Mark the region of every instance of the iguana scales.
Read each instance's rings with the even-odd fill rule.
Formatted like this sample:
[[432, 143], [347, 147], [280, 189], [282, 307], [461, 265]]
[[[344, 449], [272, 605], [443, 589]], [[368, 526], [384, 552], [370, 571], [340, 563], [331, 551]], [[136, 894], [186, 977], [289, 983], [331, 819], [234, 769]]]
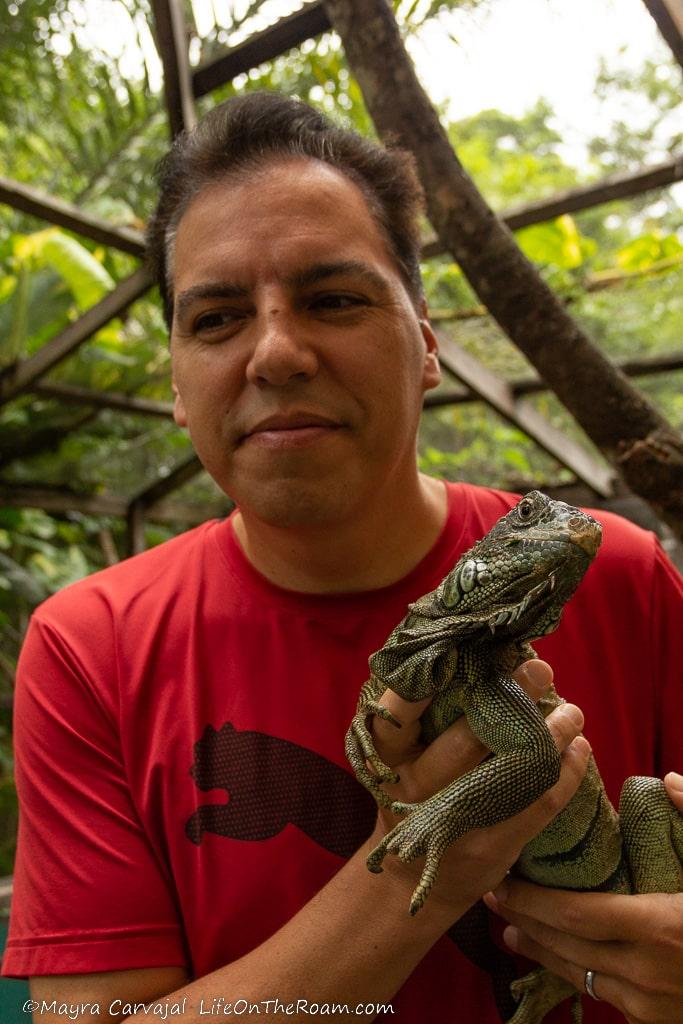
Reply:
[[[406, 863], [425, 854], [425, 865], [409, 906], [412, 915], [423, 905], [435, 881], [442, 856], [450, 844], [471, 829], [490, 826], [523, 810], [558, 780], [561, 760], [543, 718], [562, 701], [553, 688], [536, 706], [510, 675], [520, 663], [536, 656], [530, 641], [552, 632], [595, 555], [601, 540], [601, 525], [580, 510], [533, 490], [495, 524], [489, 533], [462, 556], [437, 589], [411, 604], [407, 614], [369, 661], [371, 676], [362, 688], [355, 717], [346, 738], [347, 755], [358, 778], [381, 805], [404, 817], [367, 858], [370, 870], [379, 872], [385, 855], [393, 853]], [[625, 780], [617, 816], [608, 799], [593, 758], [572, 802], [524, 850], [513, 871], [537, 884], [566, 889], [620, 892], [675, 892], [683, 890], [683, 822], [659, 780], [639, 777]], [[378, 758], [367, 721], [373, 714], [398, 724], [378, 700], [387, 687], [411, 702], [430, 696], [433, 700], [421, 717], [422, 738], [427, 744], [464, 713], [474, 733], [494, 755], [422, 803], [410, 804], [394, 800], [380, 784], [397, 782], [396, 774]], [[540, 968], [511, 986], [518, 1005], [510, 1024], [539, 1024], [552, 1007], [573, 995], [573, 1020], [581, 1021], [580, 995], [565, 981]]]

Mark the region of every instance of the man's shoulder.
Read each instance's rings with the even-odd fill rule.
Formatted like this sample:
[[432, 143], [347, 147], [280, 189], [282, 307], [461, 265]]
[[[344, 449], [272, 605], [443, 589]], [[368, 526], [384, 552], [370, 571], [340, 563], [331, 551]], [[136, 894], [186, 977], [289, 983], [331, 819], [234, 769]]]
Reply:
[[80, 619], [88, 616], [88, 612], [106, 609], [111, 613], [125, 613], [126, 609], [145, 596], [161, 598], [164, 592], [190, 588], [193, 571], [198, 571], [204, 548], [218, 522], [214, 520], [202, 524], [137, 555], [128, 558], [108, 568], [97, 571], [54, 594], [37, 607], [35, 616], [46, 621], [76, 616]]

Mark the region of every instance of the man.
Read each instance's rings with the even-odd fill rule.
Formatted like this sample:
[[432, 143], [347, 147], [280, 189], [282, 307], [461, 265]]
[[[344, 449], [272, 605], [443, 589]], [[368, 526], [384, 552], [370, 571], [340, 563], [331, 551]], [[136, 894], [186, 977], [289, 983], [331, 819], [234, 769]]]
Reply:
[[[187, 428], [206, 468], [239, 508], [229, 521], [206, 525], [68, 589], [37, 609], [23, 653], [17, 697], [18, 783], [23, 806], [13, 919], [5, 972], [31, 976], [34, 998], [92, 1005], [116, 1018], [148, 1019], [139, 1004], [163, 996], [190, 1021], [236, 1009], [242, 999], [279, 1019], [305, 1019], [307, 1004], [394, 1004], [393, 1020], [496, 1022], [509, 1012], [510, 955], [482, 929], [478, 898], [502, 881], [521, 848], [572, 797], [589, 756], [577, 708], [558, 709], [549, 722], [564, 764], [555, 789], [515, 819], [464, 838], [447, 854], [437, 887], [416, 919], [406, 913], [419, 868], [389, 857], [379, 878], [365, 871], [365, 855], [392, 824], [374, 808], [344, 766], [343, 739], [372, 650], [378, 649], [411, 600], [435, 586], [458, 555], [515, 501], [508, 494], [430, 480], [417, 472], [414, 449], [423, 392], [439, 383], [437, 352], [419, 285], [418, 186], [409, 160], [335, 128], [301, 103], [257, 93], [216, 109], [191, 136], [178, 142], [161, 171], [161, 199], [150, 229], [150, 247], [171, 329], [176, 421]], [[683, 735], [675, 704], [672, 631], [681, 607], [677, 578], [651, 537], [615, 517], [604, 516], [606, 541], [557, 634], [542, 643], [566, 694], [589, 710], [596, 750], [613, 792], [625, 774], [673, 769]], [[683, 1020], [683, 898], [558, 894], [511, 882], [508, 901], [486, 899], [519, 927], [507, 937], [581, 986], [587, 969], [598, 972], [588, 1021], [619, 1020], [610, 1003], [635, 1019]], [[411, 800], [429, 794], [486, 756], [462, 722], [423, 752], [417, 744], [421, 709], [386, 695], [404, 729], [374, 725], [380, 756], [401, 770], [397, 795]], [[549, 682], [549, 668], [536, 664], [518, 677], [536, 699]]]

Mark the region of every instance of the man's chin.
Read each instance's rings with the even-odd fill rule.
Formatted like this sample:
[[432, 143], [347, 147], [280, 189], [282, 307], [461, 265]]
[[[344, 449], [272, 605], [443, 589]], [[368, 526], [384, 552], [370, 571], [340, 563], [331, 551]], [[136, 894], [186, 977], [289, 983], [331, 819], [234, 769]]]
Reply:
[[339, 485], [341, 481], [334, 481], [331, 486], [324, 486], [321, 481], [289, 480], [261, 482], [253, 489], [240, 490], [239, 496], [235, 495], [234, 499], [245, 519], [253, 517], [270, 526], [280, 529], [331, 526], [345, 518], [349, 511], [351, 493], [349, 489]]

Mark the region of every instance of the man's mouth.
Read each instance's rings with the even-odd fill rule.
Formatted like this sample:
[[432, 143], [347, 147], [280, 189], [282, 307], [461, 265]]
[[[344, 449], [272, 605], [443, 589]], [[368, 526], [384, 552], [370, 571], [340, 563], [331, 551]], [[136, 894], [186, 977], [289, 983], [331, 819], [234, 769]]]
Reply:
[[303, 412], [293, 412], [288, 414], [277, 414], [263, 419], [250, 428], [240, 439], [240, 443], [249, 442], [271, 447], [287, 447], [310, 443], [329, 436], [343, 427], [342, 423], [318, 414]]

